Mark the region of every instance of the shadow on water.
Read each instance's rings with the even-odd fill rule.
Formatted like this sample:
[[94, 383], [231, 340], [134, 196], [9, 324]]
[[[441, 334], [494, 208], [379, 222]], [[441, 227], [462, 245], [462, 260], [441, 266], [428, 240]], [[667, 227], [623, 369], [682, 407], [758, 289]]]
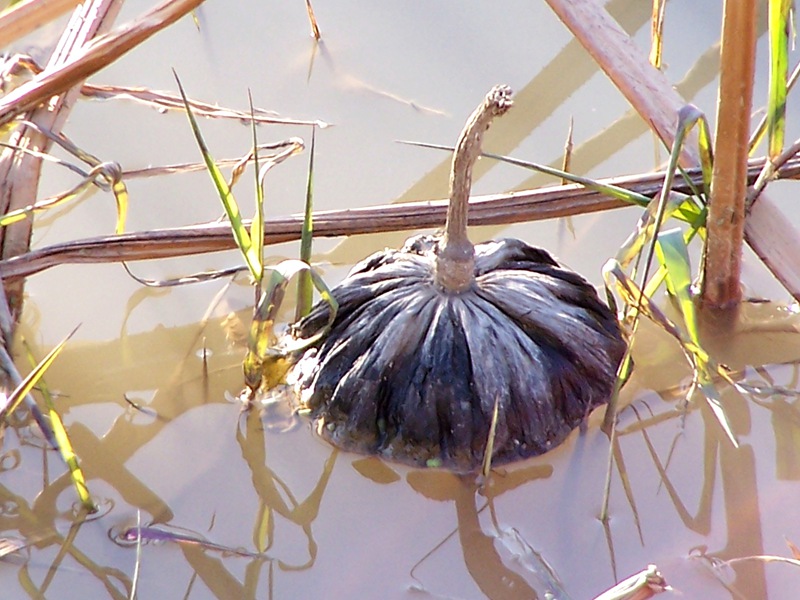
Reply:
[[[651, 561], [659, 564], [677, 590], [717, 590], [708, 597], [766, 597], [781, 584], [763, 561], [746, 561], [727, 566], [723, 560], [783, 552], [775, 538], [797, 538], [798, 509], [785, 503], [798, 492], [800, 421], [796, 401], [798, 363], [752, 368], [763, 359], [800, 357], [796, 316], [777, 308], [764, 332], [764, 307], [759, 322], [716, 344], [739, 380], [751, 388], [751, 398], [721, 387], [723, 402], [741, 446], [734, 449], [701, 399], [685, 405], [686, 387], [678, 353], [656, 332], [649, 332], [626, 397], [630, 404], [621, 415], [615, 476], [612, 481], [609, 544], [598, 520], [609, 441], [590, 423], [587, 433], [576, 432], [567, 443], [549, 454], [494, 473], [483, 487], [473, 479], [438, 471], [415, 470], [369, 458], [341, 455], [316, 438], [305, 421], [274, 404], [246, 414], [230, 398], [241, 384], [237, 349], [211, 331], [223, 328], [219, 319], [208, 322], [209, 364], [206, 382], [196, 350], [198, 326], [154, 330], [105, 343], [77, 343], [67, 350], [60, 368], [49, 374], [54, 388], [70, 383], [70, 396], [61, 398], [72, 439], [93, 492], [104, 508], [101, 519], [76, 516], [69, 479], [23, 421], [6, 433], [0, 523], [4, 538], [24, 540], [25, 549], [10, 556], [2, 569], [17, 571], [20, 588], [37, 597], [68, 584], [122, 598], [131, 590], [134, 555], [132, 548], [108, 544], [108, 524], [117, 529], [130, 525], [137, 509], [148, 526], [173, 526], [195, 533], [144, 545], [142, 589], [223, 598], [279, 597], [289, 589], [323, 594], [322, 584], [348, 565], [358, 570], [358, 579], [333, 586], [336, 595], [359, 594], [370, 588], [440, 597], [490, 598], [589, 597]], [[155, 390], [143, 413], [122, 400], [132, 382]], [[84, 378], [79, 386], [69, 372], [77, 361], [92, 364], [104, 379]], [[83, 423], [79, 411], [92, 404], [110, 412], [104, 423]], [[673, 385], [655, 393], [643, 382], [671, 380]], [[389, 545], [393, 562], [380, 568]], [[172, 573], [170, 584], [153, 572]], [[631, 499], [625, 497], [622, 480], [630, 485]]]
[[[119, 293], [128, 307], [110, 340], [71, 342], [46, 375], [49, 388], [64, 391], [56, 401], [101, 513], [89, 519], [75, 510], [76, 500], [65, 470], [21, 412], [4, 434], [0, 466], [0, 530], [4, 597], [58, 597], [67, 589], [82, 597], [128, 598], [133, 583], [137, 551], [109, 538], [137, 523], [137, 512], [156, 537], [143, 545], [138, 594], [143, 598], [493, 598], [591, 598], [652, 561], [660, 567], [670, 584], [688, 598], [792, 598], [800, 573], [792, 567], [753, 560], [730, 563], [725, 561], [767, 554], [789, 556], [783, 540], [800, 541], [800, 415], [797, 400], [800, 359], [798, 315], [778, 305], [751, 305], [734, 338], [706, 340], [712, 353], [751, 389], [744, 395], [720, 383], [722, 401], [740, 445], [732, 446], [700, 397], [686, 403], [689, 373], [672, 341], [656, 331], [645, 331], [635, 348], [636, 372], [626, 388], [612, 467], [608, 523], [600, 522], [610, 442], [598, 429], [600, 413], [593, 414], [587, 428], [550, 453], [495, 472], [484, 485], [444, 472], [422, 471], [334, 451], [314, 435], [307, 423], [277, 399], [246, 415], [235, 399], [242, 386], [241, 350], [230, 322], [216, 313], [196, 324], [156, 326], [162, 317], [137, 317], [173, 305], [183, 311], [174, 320], [199, 318], [171, 291]], [[511, 154], [594, 76], [597, 68], [575, 41], [568, 41], [532, 78], [526, 66], [514, 111], [493, 129], [489, 150]], [[30, 283], [34, 298], [25, 306], [29, 322], [40, 302], [45, 325], [22, 332], [29, 341], [45, 335], [71, 311], [68, 290], [78, 286], [82, 295], [111, 296], [115, 284], [102, 279], [76, 286], [70, 270], [67, 285], [48, 272]], [[576, 145], [572, 168], [578, 173], [599, 167], [615, 150], [623, 151], [646, 130], [640, 120], [625, 112], [598, 134]], [[351, 163], [354, 157], [335, 145], [349, 124], [351, 104], [366, 113], [374, 109], [349, 92], [326, 100], [345, 106], [321, 151], [318, 180], [348, 202], [349, 190], [338, 190], [343, 162], [325, 177], [325, 160], [337, 153]], [[349, 238], [320, 257], [348, 265], [373, 250], [401, 244], [407, 233]], [[689, 100], [716, 77], [718, 52], [705, 46], [678, 86]], [[396, 201], [445, 196], [449, 159], [443, 159]], [[614, 0], [607, 7], [629, 31], [638, 31], [649, 19], [648, 3]], [[625, 235], [611, 217], [590, 244], [579, 243], [585, 261], [598, 260], [602, 243], [615, 247]], [[543, 183], [538, 176], [504, 186], [529, 187]], [[357, 168], [384, 176], [376, 160], [361, 165]], [[325, 81], [322, 61], [317, 61], [313, 81]], [[500, 230], [486, 227], [474, 239], [493, 237]], [[439, 126], [430, 120], [414, 124], [420, 132]], [[485, 176], [493, 166], [486, 160], [475, 168]], [[344, 48], [329, 45], [339, 66]], [[175, 198], [195, 196], [180, 185]], [[105, 320], [85, 307], [86, 319]], [[325, 97], [314, 87], [308, 97]]]

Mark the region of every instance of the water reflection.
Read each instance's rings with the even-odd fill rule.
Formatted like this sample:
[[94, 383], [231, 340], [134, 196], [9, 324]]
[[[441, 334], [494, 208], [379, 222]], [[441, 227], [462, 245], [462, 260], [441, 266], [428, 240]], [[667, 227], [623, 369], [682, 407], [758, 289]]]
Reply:
[[[457, 517], [457, 529], [428, 552], [411, 570], [410, 575], [420, 583], [421, 589], [425, 590], [425, 583], [418, 580], [414, 572], [454, 534], [458, 536], [466, 569], [482, 593], [488, 598], [533, 599], [540, 597], [567, 598], [557, 576], [537, 552], [523, 539], [517, 530], [500, 526], [494, 513], [493, 500], [505, 491], [541, 479], [546, 479], [553, 473], [550, 465], [538, 465], [502, 475], [494, 474], [484, 488], [477, 483], [474, 476], [458, 476], [450, 473], [429, 471], [411, 471], [407, 477], [407, 482], [415, 491], [432, 500], [442, 502], [453, 502]], [[490, 524], [482, 525], [479, 515], [487, 509], [491, 516]]]
[[[81, 458], [91, 491], [109, 507], [104, 519], [87, 523], [73, 513], [74, 493], [62, 468], [20, 422], [6, 433], [0, 500], [2, 537], [28, 544], [2, 567], [15, 573], [35, 597], [72, 578], [90, 576], [109, 597], [124, 598], [131, 585], [134, 553], [130, 548], [108, 549], [107, 523], [128, 523], [137, 509], [152, 526], [187, 527], [222, 548], [245, 548], [244, 556], [195, 543], [145, 545], [143, 590], [160, 588], [157, 563], [181, 575], [169, 595], [192, 593], [219, 598], [280, 597], [287, 585], [314, 594], [319, 581], [335, 576], [339, 563], [387, 540], [398, 547], [395, 578], [386, 585], [446, 598], [457, 588], [468, 598], [590, 597], [611, 586], [616, 576], [642, 569], [647, 562], [661, 563], [668, 581], [679, 590], [704, 589], [710, 582], [699, 561], [675, 560], [697, 554], [720, 560], [776, 552], [774, 537], [793, 534], [799, 511], [784, 504], [797, 492], [800, 420], [795, 402], [799, 365], [752, 369], [735, 362], [746, 342], [752, 359], [760, 358], [751, 324], [743, 330], [744, 341], [728, 340], [721, 356], [756, 393], [749, 399], [722, 387], [722, 401], [741, 446], [734, 448], [703, 401], [683, 405], [687, 385], [647, 393], [651, 370], [672, 370], [672, 381], [680, 380], [679, 353], [655, 342], [648, 347], [659, 351], [640, 364], [626, 398], [630, 406], [622, 412], [612, 481], [608, 544], [597, 544], [593, 522], [600, 510], [609, 443], [592, 425], [553, 453], [494, 474], [483, 487], [473, 479], [436, 471], [412, 470], [376, 459], [342, 455], [317, 440], [307, 426], [285, 429], [285, 414], [241, 413], [238, 405], [225, 401], [241, 387], [240, 351], [210, 330], [222, 326], [222, 317], [207, 322], [208, 368], [196, 352], [198, 326], [146, 332], [105, 343], [77, 343], [65, 351], [65, 365], [88, 360], [109, 377], [76, 379], [69, 371], [54, 371], [49, 385], [70, 390], [61, 401], [75, 450]], [[767, 597], [776, 585], [761, 561], [731, 564], [725, 584], [733, 596]], [[796, 333], [771, 319], [764, 350], [769, 356], [778, 342], [789, 355]], [[106, 426], [69, 416], [87, 405], [110, 405], [115, 413]], [[390, 522], [410, 509], [442, 535], [435, 537]], [[340, 521], [343, 497], [370, 507], [350, 522]], [[163, 462], [179, 464], [178, 476], [187, 482], [164, 487]], [[133, 394], [159, 417], [144, 419], [122, 399]], [[151, 392], [126, 388], [132, 380]], [[164, 342], [183, 339], [183, 349]], [[360, 576], [379, 587], [366, 570]]]
[[[129, 526], [138, 511], [151, 527], [183, 528], [218, 545], [264, 556], [237, 556], [196, 543], [150, 544], [143, 549], [141, 597], [255, 598], [453, 596], [464, 598], [594, 597], [620, 577], [655, 561], [686, 598], [794, 597], [799, 575], [777, 573], [758, 561], [734, 564], [721, 583], [688, 557], [693, 554], [720, 559], [784, 552], [783, 536], [799, 540], [800, 416], [797, 409], [799, 329], [787, 311], [766, 306], [760, 316], [749, 315], [735, 339], [708, 340], [716, 357], [761, 391], [744, 398], [727, 388], [721, 396], [741, 445], [734, 449], [702, 401], [683, 406], [687, 371], [671, 342], [656, 332], [645, 333], [636, 350], [637, 371], [627, 391], [612, 467], [609, 521], [599, 523], [610, 445], [593, 424], [554, 452], [493, 475], [485, 489], [468, 479], [339, 454], [319, 441], [306, 426], [291, 428], [284, 414], [245, 414], [231, 400], [241, 388], [241, 351], [226, 339], [227, 324], [217, 312], [192, 325], [203, 311], [202, 292], [130, 291], [131, 282], [109, 269], [62, 268], [35, 278], [29, 286], [36, 302], [26, 302], [27, 340], [60, 336], [63, 320], [86, 321], [86, 337], [117, 339], [71, 343], [46, 376], [50, 387], [64, 392], [57, 402], [95, 498], [107, 508], [102, 519], [87, 521], [73, 510], [75, 495], [58, 459], [38, 440], [23, 415], [5, 430], [0, 465], [0, 536], [12, 550], [0, 564], [4, 597], [42, 597], [73, 589], [84, 597], [128, 598], [135, 566], [135, 550], [116, 546], [107, 537], [108, 528]], [[521, 90], [517, 108], [493, 132], [493, 150], [558, 163], [570, 111], [579, 128], [600, 129], [594, 110], [616, 121], [575, 149], [572, 168], [579, 173], [604, 167], [618, 149], [623, 156], [601, 175], [651, 167], [650, 139], [641, 140], [645, 126], [622, 106], [617, 117], [604, 108], [622, 100], [615, 90], [605, 89], [591, 59], [575, 41], [538, 50], [554, 58], [541, 66], [527, 45], [528, 58], [512, 69], [513, 40], [531, 39], [531, 3], [520, 3], [521, 12], [489, 10], [521, 25], [503, 33], [498, 55], [457, 47], [459, 66], [469, 56], [475, 70], [442, 69], [437, 57], [425, 55], [424, 69], [360, 43], [375, 31], [353, 31], [354, 49], [340, 44], [352, 22], [367, 30], [361, 6], [326, 16], [343, 32], [328, 46], [340, 80], [347, 70], [445, 110], [459, 127], [462, 96], [468, 105], [502, 72]], [[172, 75], [150, 68], [178, 48], [189, 51], [180, 72], [217, 88], [195, 92], [229, 106], [250, 85], [266, 106], [338, 122], [320, 145], [318, 200], [353, 206], [401, 194], [398, 201], [445, 196], [449, 158], [421, 177], [426, 158], [391, 145], [388, 138], [451, 139], [446, 117], [418, 119], [413, 109], [386, 113], [350, 92], [338, 93], [317, 61], [310, 86], [277, 59], [254, 81], [251, 73], [226, 72], [220, 83], [201, 69], [190, 44], [163, 37], [173, 48], [155, 45], [151, 60], [136, 58], [118, 77], [128, 83], [168, 87]], [[153, 161], [166, 164], [195, 149], [185, 138], [185, 123], [123, 107], [79, 107], [71, 124], [98, 154], [131, 166]], [[206, 179], [186, 177], [133, 184], [132, 223], [146, 228], [217, 216]], [[591, 230], [591, 245], [580, 242], [558, 251], [573, 267], [591, 276], [620, 243], [629, 225], [611, 218]], [[707, 94], [718, 69], [716, 45], [690, 40], [687, 74], [676, 84], [690, 101]], [[39, 242], [108, 232], [91, 202], [72, 209], [38, 232]], [[259, 30], [236, 36], [273, 57], [307, 39], [280, 35], [293, 28], [271, 15], [233, 24]], [[321, 257], [348, 265], [374, 250], [401, 244], [407, 233], [351, 238]], [[640, 30], [650, 16], [647, 2], [612, 0], [607, 7], [630, 32]], [[303, 196], [304, 166], [297, 181], [276, 173], [275, 198]], [[513, 235], [551, 245], [553, 225], [516, 227]], [[497, 176], [487, 160], [475, 170], [494, 191], [520, 180]], [[710, 21], [702, 22], [691, 6], [691, 18], [672, 20], [700, 40]], [[465, 45], [496, 39], [478, 18]], [[241, 153], [228, 128], [221, 143], [220, 156]], [[225, 47], [219, 65], [235, 64], [242, 52]], [[402, 55], [421, 53], [420, 47], [403, 40]], [[413, 79], [416, 85], [382, 79], [386, 74]], [[148, 265], [154, 277], [174, 266]], [[222, 8], [208, 27], [230, 17]], [[206, 269], [208, 257], [184, 272]], [[533, 176], [515, 187], [540, 185]], [[289, 201], [274, 210], [298, 211]], [[281, 68], [290, 79], [274, 85]], [[497, 235], [489, 227], [474, 239]], [[54, 174], [50, 187], [64, 189]], [[359, 60], [374, 53], [374, 65]]]
[[292, 564], [279, 560], [279, 566], [285, 570], [301, 570], [309, 568], [314, 564], [318, 548], [312, 534], [311, 527], [318, 515], [321, 501], [333, 470], [338, 452], [334, 450], [323, 466], [322, 471], [314, 487], [304, 500], [298, 501], [286, 483], [268, 466], [266, 456], [266, 443], [262, 421], [254, 411], [246, 416], [244, 432], [241, 428], [237, 432], [237, 441], [241, 448], [242, 456], [251, 471], [253, 487], [259, 499], [259, 507], [253, 532], [253, 542], [260, 552], [266, 552], [273, 545], [274, 539], [276, 516], [280, 516], [301, 528], [306, 538], [308, 558], [306, 562], [299, 564]]

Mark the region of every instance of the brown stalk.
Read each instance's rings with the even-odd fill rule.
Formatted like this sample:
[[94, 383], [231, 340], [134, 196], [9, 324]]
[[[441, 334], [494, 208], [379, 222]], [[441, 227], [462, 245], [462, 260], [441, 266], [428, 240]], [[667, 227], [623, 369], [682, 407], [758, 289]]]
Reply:
[[[121, 7], [121, 0], [92, 0], [76, 10], [45, 68], [45, 72], [58, 68], [68, 61], [73, 52], [88, 42], [91, 38], [108, 30]], [[35, 203], [41, 166], [41, 161], [33, 156], [6, 148], [0, 155], [0, 181], [5, 182], [0, 188], [0, 210], [4, 214]], [[26, 105], [25, 109], [32, 109], [25, 115], [27, 120], [35, 124], [36, 128], [24, 126], [15, 130], [10, 140], [12, 145], [35, 151], [46, 151], [51, 141], [36, 129], [44, 129], [55, 133], [59, 132], [79, 92], [78, 86], [70, 90], [68, 85], [58, 92], [66, 92], [59, 96], [47, 95], [40, 100], [48, 102], [46, 106]], [[26, 252], [29, 248], [32, 226], [31, 220], [27, 219], [0, 230], [1, 257], [9, 257]], [[21, 311], [22, 293], [22, 283], [18, 282], [15, 286], [6, 288], [6, 293], [12, 312], [15, 316]], [[16, 93], [13, 91], [1, 99], [1, 104]]]
[[18, 4], [5, 11], [0, 18], [0, 47], [6, 47], [16, 40], [30, 33], [42, 25], [51, 21], [65, 13], [82, 2], [79, 0], [29, 0]]
[[467, 235], [467, 227], [473, 166], [481, 154], [481, 146], [483, 137], [495, 117], [504, 114], [512, 105], [510, 88], [503, 86], [497, 86], [491, 90], [479, 107], [470, 116], [457, 142], [453, 156], [450, 180], [450, 193], [444, 237], [437, 254], [436, 267], [436, 282], [443, 288], [452, 292], [461, 292], [470, 287], [474, 280], [474, 249]]
[[704, 255], [703, 280], [701, 291], [701, 306], [716, 310], [733, 310], [741, 300], [740, 274], [745, 217], [745, 203], [747, 188], [746, 173], [749, 144], [753, 81], [755, 68], [756, 22], [756, 0], [725, 0], [724, 7], [717, 127], [715, 138], [715, 160], [707, 224], [708, 237]]
[[310, 0], [306, 0], [306, 4], [308, 16], [311, 28], [312, 35], [316, 41], [321, 41], [321, 35], [320, 31], [312, 5]]
[[[158, 109], [185, 112], [185, 104], [179, 95], [169, 92], [152, 90], [140, 87], [87, 84], [82, 85], [81, 94], [86, 97], [104, 99], [123, 99], [141, 103]], [[243, 111], [222, 107], [197, 100], [188, 99], [189, 104], [196, 116], [244, 121], [253, 120], [257, 123], [300, 125], [327, 127], [327, 123], [317, 120], [301, 120], [281, 117], [264, 109], [254, 108], [254, 116], [248, 111]]]
[[[0, 261], [0, 278], [8, 280], [24, 277], [61, 264], [81, 264], [144, 260], [182, 256], [235, 249], [235, 244], [228, 223], [208, 223], [179, 228], [137, 232], [78, 240], [53, 245]], [[497, 225], [548, 219], [624, 207], [629, 205], [577, 185], [549, 187], [503, 194], [473, 196], [470, 202], [469, 225]], [[317, 237], [332, 237], [395, 231], [405, 231], [439, 227], [446, 217], [447, 199], [433, 201], [396, 204], [364, 208], [317, 212], [314, 216], [314, 232]], [[287, 216], [265, 220], [265, 244], [276, 244], [300, 239], [303, 215]], [[604, 180], [600, 182], [616, 185], [650, 197], [660, 192], [665, 173], [654, 173]], [[796, 158], [783, 165], [780, 175], [784, 179], [800, 177], [800, 158]], [[752, 161], [749, 168], [749, 181], [755, 181], [765, 162], [761, 159]], [[682, 181], [673, 186], [674, 191], [689, 193], [689, 189]], [[702, 182], [698, 171], [689, 171], [695, 186]]]
[[[547, 0], [548, 4], [582, 44], [646, 122], [670, 145], [674, 139], [678, 111], [685, 103], [664, 74], [653, 68], [628, 35], [606, 11], [595, 0]], [[800, 237], [774, 203], [763, 193], [752, 207], [745, 224], [745, 239], [773, 274], [796, 299], [800, 300], [800, 262], [796, 258], [800, 253]], [[691, 141], [683, 150], [681, 160], [683, 167], [696, 167], [698, 163]]]
[[139, 18], [91, 44], [72, 48], [80, 48], [56, 65], [50, 65], [39, 75], [29, 82], [19, 87], [0, 99], [0, 124], [5, 124], [23, 112], [37, 106], [54, 95], [59, 94], [80, 83], [87, 77], [97, 72], [146, 40], [154, 34], [170, 25], [201, 4], [203, 0], [166, 0]]
[[[173, 22], [200, 4], [203, 0], [167, 0], [136, 21], [94, 43], [93, 40], [109, 31], [123, 0], [90, 0], [76, 10], [44, 70], [29, 81], [0, 98], [0, 124], [8, 123], [17, 116], [23, 114], [40, 129], [56, 133], [60, 131], [77, 96], [84, 79]], [[7, 148], [0, 156], [0, 181], [5, 182], [0, 188], [0, 211], [4, 214], [35, 203], [41, 165], [41, 161], [29, 155]], [[32, 224], [30, 218], [1, 230], [2, 257], [6, 258], [24, 253], [29, 249]], [[48, 138], [28, 127], [19, 127], [10, 141], [12, 145], [38, 151], [46, 151], [50, 143]], [[21, 309], [22, 285], [19, 281], [15, 286], [6, 288], [8, 299], [15, 316]]]
[[[570, 118], [568, 130], [564, 148], [564, 154], [561, 167], [561, 170], [567, 173], [571, 172], [571, 166], [574, 147], [573, 132], [574, 134], [574, 120], [571, 116]], [[567, 185], [569, 181], [562, 177], [561, 182], [562, 185]]]
[[[547, 0], [550, 7], [581, 43], [615, 85], [647, 123], [653, 128], [659, 137], [671, 143], [675, 134], [677, 112], [685, 103], [663, 73], [654, 68], [639, 48], [611, 15], [595, 0]], [[685, 148], [682, 157], [684, 166], [697, 167], [696, 152]]]

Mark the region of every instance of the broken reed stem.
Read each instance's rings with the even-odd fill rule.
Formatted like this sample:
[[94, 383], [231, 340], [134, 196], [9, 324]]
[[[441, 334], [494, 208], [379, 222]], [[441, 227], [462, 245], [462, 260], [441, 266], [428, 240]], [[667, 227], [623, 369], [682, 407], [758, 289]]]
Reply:
[[110, 33], [97, 42], [82, 48], [69, 56], [68, 60], [56, 66], [50, 66], [30, 81], [14, 89], [0, 99], [0, 125], [8, 123], [18, 115], [47, 101], [50, 97], [62, 93], [108, 65], [199, 6], [203, 0], [165, 0], [135, 20]]
[[[0, 124], [7, 124], [22, 113], [41, 130], [58, 133], [79, 93], [83, 80], [199, 5], [203, 0], [166, 0], [139, 19], [94, 43], [88, 43], [99, 35], [108, 32], [121, 7], [122, 0], [89, 0], [75, 11], [45, 69], [31, 80], [0, 98]], [[29, 155], [6, 148], [0, 157], [0, 213], [5, 214], [35, 203], [42, 161]], [[32, 223], [30, 218], [3, 229], [0, 233], [2, 256], [6, 258], [23, 254], [29, 249]], [[34, 129], [19, 126], [11, 139], [11, 145], [38, 151], [46, 151], [50, 143], [49, 139]], [[23, 294], [22, 283], [6, 284], [6, 291], [13, 313], [20, 314]]]
[[[669, 146], [674, 140], [677, 113], [686, 103], [663, 73], [653, 68], [629, 36], [596, 0], [547, 0], [548, 4], [592, 56], [630, 103]], [[800, 262], [796, 258], [800, 253], [800, 237], [772, 200], [763, 194], [752, 207], [745, 225], [745, 239], [771, 272], [796, 299], [800, 300]], [[681, 163], [684, 167], [696, 167], [698, 162], [696, 153], [689, 143], [682, 148]]]
[[0, 19], [0, 47], [6, 48], [13, 42], [30, 33], [39, 27], [59, 17], [77, 5], [81, 3], [81, 0], [30, 0], [8, 8]]
[[[56, 244], [31, 251], [0, 262], [0, 277], [9, 280], [28, 276], [61, 264], [90, 264], [167, 258], [236, 249], [228, 222], [217, 222], [170, 229], [145, 231], [83, 239]], [[553, 186], [517, 192], [473, 197], [470, 203], [470, 222], [474, 225], [501, 225], [563, 217], [625, 207], [630, 205], [574, 184], [567, 186]], [[447, 200], [431, 201], [318, 212], [313, 214], [316, 238], [415, 230], [439, 227], [445, 218]], [[265, 219], [265, 245], [300, 240], [303, 221], [302, 215]], [[663, 184], [664, 172], [600, 180], [600, 182], [619, 186], [650, 197], [660, 192]], [[783, 179], [800, 178], [800, 156], [782, 166], [779, 175]], [[763, 168], [764, 159], [751, 160], [747, 181], [754, 182]], [[702, 179], [699, 170], [689, 170], [688, 174], [695, 187], [701, 185]], [[675, 191], [691, 193], [689, 187], [681, 180], [672, 186]], [[782, 257], [785, 264], [797, 263], [795, 255], [788, 254]], [[785, 218], [777, 223], [787, 224]], [[755, 212], [750, 219], [759, 217]]]
[[458, 139], [453, 156], [450, 178], [450, 194], [444, 239], [437, 253], [436, 268], [436, 281], [442, 288], [454, 292], [460, 292], [470, 287], [474, 280], [474, 249], [467, 235], [468, 216], [473, 167], [481, 153], [482, 137], [495, 117], [504, 114], [512, 105], [510, 88], [506, 86], [495, 86], [487, 95], [479, 107], [472, 113]]
[[[649, 63], [648, 58], [619, 24], [597, 0], [546, 0], [551, 9], [585, 48], [632, 106], [667, 145], [671, 145], [675, 135], [677, 112], [686, 103], [664, 74]], [[681, 163], [683, 167], [693, 167], [699, 164], [694, 146], [686, 144], [682, 150]]]
[[[42, 106], [25, 105], [30, 109], [24, 117], [36, 127], [21, 126], [14, 131], [10, 140], [10, 145], [45, 153], [51, 142], [40, 130], [59, 133], [80, 91], [81, 80], [74, 80], [42, 99], [46, 104]], [[121, 7], [122, 0], [91, 0], [74, 12], [46, 66], [45, 72], [59, 68], [69, 61], [73, 54], [97, 35], [108, 32]], [[0, 211], [4, 214], [32, 205], [36, 200], [42, 161], [36, 157], [7, 148], [0, 155], [0, 180], [3, 184], [0, 188]], [[26, 219], [0, 230], [0, 255], [5, 258], [22, 254], [29, 249], [32, 227], [32, 219]], [[5, 289], [14, 318], [21, 312], [23, 289], [20, 281]], [[0, 99], [0, 105], [14, 94], [15, 90]]]
[[715, 138], [715, 159], [707, 223], [708, 237], [704, 254], [703, 275], [700, 300], [700, 307], [716, 310], [729, 310], [735, 308], [741, 300], [740, 274], [745, 218], [745, 203], [747, 187], [746, 173], [749, 144], [749, 134], [755, 61], [756, 29], [756, 0], [725, 0], [723, 25], [717, 127]]

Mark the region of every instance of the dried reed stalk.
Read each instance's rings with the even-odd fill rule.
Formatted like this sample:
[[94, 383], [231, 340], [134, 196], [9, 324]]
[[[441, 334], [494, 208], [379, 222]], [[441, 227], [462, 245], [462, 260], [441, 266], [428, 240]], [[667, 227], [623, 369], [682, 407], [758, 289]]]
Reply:
[[[179, 228], [127, 233], [120, 236], [105, 236], [57, 244], [0, 261], [0, 277], [7, 280], [24, 277], [61, 264], [104, 263], [165, 258], [235, 249], [235, 244], [228, 222], [195, 225]], [[469, 225], [495, 225], [548, 219], [629, 206], [622, 202], [576, 185], [548, 187], [510, 193], [472, 197], [470, 204]], [[440, 227], [445, 220], [447, 200], [428, 201], [320, 212], [314, 214], [314, 232], [316, 237], [331, 237]], [[288, 216], [265, 220], [265, 244], [275, 244], [300, 239], [303, 215]], [[665, 173], [652, 173], [604, 180], [600, 182], [616, 185], [650, 197], [660, 192]], [[800, 178], [800, 157], [785, 163], [779, 172], [780, 178]], [[749, 181], [754, 182], [763, 167], [764, 160], [753, 160], [749, 168]], [[672, 189], [686, 193], [690, 191], [687, 185], [678, 180]], [[698, 186], [701, 180], [699, 172], [689, 171], [693, 184]]]
[[[39, 128], [58, 133], [63, 125], [85, 78], [102, 68], [199, 5], [203, 0], [166, 0], [137, 20], [92, 44], [93, 39], [108, 32], [121, 7], [122, 0], [89, 0], [74, 13], [45, 69], [31, 80], [0, 98], [0, 124], [5, 124], [22, 114]], [[26, 154], [7, 149], [0, 156], [0, 181], [5, 182], [0, 188], [0, 213], [6, 213], [35, 203], [41, 166], [41, 161]], [[1, 230], [0, 239], [2, 257], [7, 258], [25, 253], [29, 247], [32, 225], [30, 218]], [[50, 144], [49, 140], [34, 128], [19, 127], [10, 141], [12, 145], [45, 152]], [[21, 281], [5, 289], [13, 312], [16, 316], [21, 311], [22, 285]]]
[[745, 202], [747, 190], [746, 171], [748, 157], [756, 42], [756, 0], [725, 0], [724, 7], [717, 127], [715, 137], [715, 160], [707, 222], [708, 236], [704, 254], [703, 283], [701, 290], [701, 307], [717, 310], [735, 310], [742, 297], [740, 281], [745, 219]]
[[[12, 114], [19, 114], [30, 108], [24, 117], [36, 127], [23, 126], [14, 131], [10, 141], [12, 145], [45, 153], [51, 141], [36, 129], [59, 132], [79, 92], [80, 81], [72, 81], [71, 85], [79, 84], [70, 90], [68, 85], [40, 98], [36, 104], [26, 104]], [[95, 36], [108, 31], [121, 6], [121, 0], [92, 0], [76, 10], [42, 74], [58, 69], [69, 61], [71, 55]], [[36, 199], [42, 161], [29, 155], [6, 148], [0, 155], [0, 181], [5, 182], [0, 188], [0, 212], [5, 213], [31, 205]], [[1, 255], [5, 258], [21, 254], [28, 251], [32, 228], [32, 221], [27, 219], [0, 230]], [[22, 296], [22, 282], [17, 283], [5, 289], [13, 315], [17, 316], [21, 310]], [[9, 99], [25, 84], [2, 98], [0, 102], [13, 107]], [[47, 101], [46, 105], [37, 108], [38, 103]], [[58, 92], [62, 95], [54, 96]]]
[[65, 13], [82, 2], [79, 0], [27, 0], [7, 9], [0, 18], [0, 47], [6, 47], [14, 41], [30, 33], [44, 24], [49, 22]]
[[[552, 9], [580, 41], [646, 122], [650, 124], [660, 137], [671, 144], [674, 137], [678, 111], [685, 103], [664, 74], [652, 67], [627, 34], [596, 0], [547, 0]], [[796, 299], [800, 300], [800, 262], [796, 258], [800, 253], [800, 237], [771, 200], [763, 194], [752, 206], [745, 225], [745, 239], [773, 274]], [[698, 165], [695, 153], [687, 147], [682, 154], [682, 165], [692, 167]]]
[[73, 50], [68, 58], [48, 66], [44, 71], [29, 82], [19, 87], [0, 99], [0, 124], [7, 123], [16, 116], [47, 101], [50, 97], [80, 84], [83, 80], [119, 58], [123, 55], [200, 5], [203, 0], [166, 0], [134, 21], [129, 23], [92, 44], [72, 45]]

